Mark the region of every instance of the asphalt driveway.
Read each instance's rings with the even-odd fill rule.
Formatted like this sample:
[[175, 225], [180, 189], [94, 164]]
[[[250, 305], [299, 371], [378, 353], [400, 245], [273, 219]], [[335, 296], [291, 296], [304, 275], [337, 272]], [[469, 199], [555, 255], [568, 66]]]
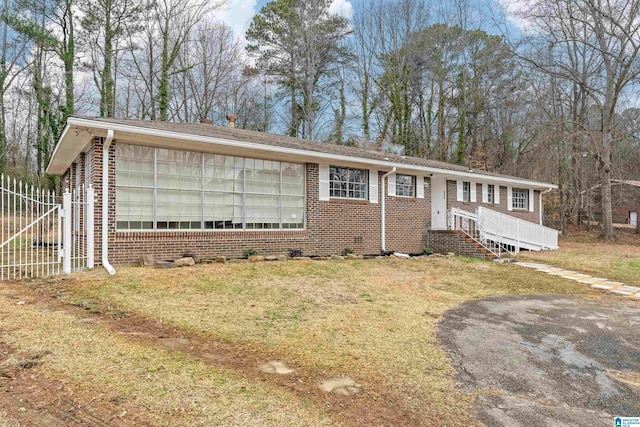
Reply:
[[477, 418], [489, 426], [612, 426], [614, 416], [640, 416], [640, 303], [606, 296], [599, 300], [557, 296], [514, 297], [510, 296], [468, 302], [445, 313], [439, 325], [438, 338], [450, 356], [457, 371], [457, 379], [465, 391], [476, 395], [475, 408]]

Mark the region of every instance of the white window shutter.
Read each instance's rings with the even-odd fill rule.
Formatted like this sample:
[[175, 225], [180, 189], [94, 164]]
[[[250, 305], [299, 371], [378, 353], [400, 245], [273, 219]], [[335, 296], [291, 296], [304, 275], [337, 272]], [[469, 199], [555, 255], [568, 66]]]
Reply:
[[499, 204], [500, 202], [500, 186], [498, 185], [494, 185], [494, 202], [495, 204]]
[[512, 191], [512, 187], [508, 186], [507, 189], [507, 210], [512, 212], [513, 208]]
[[474, 203], [477, 202], [477, 184], [474, 182], [470, 182], [470, 202]]
[[416, 198], [424, 199], [424, 177], [422, 176], [416, 176]]
[[482, 185], [482, 203], [488, 203], [488, 185], [484, 183]]
[[319, 164], [319, 201], [328, 201], [330, 197], [330, 193], [329, 189], [330, 183], [329, 165]]
[[534, 199], [534, 191], [533, 189], [529, 189], [529, 210], [530, 212], [534, 212], [534, 204], [535, 206]]
[[457, 181], [457, 201], [461, 202], [462, 200], [463, 202], [463, 182], [461, 181]]
[[369, 199], [370, 203], [378, 203], [378, 170], [369, 169]]
[[390, 174], [387, 179], [388, 193], [389, 196], [396, 196], [396, 175], [394, 174]]

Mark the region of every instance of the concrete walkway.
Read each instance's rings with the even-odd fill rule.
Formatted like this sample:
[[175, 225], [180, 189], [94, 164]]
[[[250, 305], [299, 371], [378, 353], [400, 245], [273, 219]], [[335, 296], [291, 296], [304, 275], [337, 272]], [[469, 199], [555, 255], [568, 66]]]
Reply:
[[640, 300], [640, 287], [629, 286], [619, 282], [611, 281], [605, 278], [599, 278], [573, 271], [563, 269], [544, 264], [525, 262], [515, 262], [514, 265], [525, 267], [549, 274], [576, 281], [580, 283], [591, 285], [592, 288], [605, 290], [611, 293], [621, 295], [636, 300]]

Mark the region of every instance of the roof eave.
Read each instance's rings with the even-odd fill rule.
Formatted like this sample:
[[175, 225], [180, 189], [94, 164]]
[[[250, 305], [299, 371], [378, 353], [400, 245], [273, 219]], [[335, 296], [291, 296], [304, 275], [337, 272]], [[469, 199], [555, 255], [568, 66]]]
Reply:
[[122, 132], [159, 138], [188, 141], [219, 145], [255, 151], [286, 154], [308, 159], [312, 158], [320, 163], [341, 162], [388, 169], [395, 167], [402, 170], [421, 172], [425, 174], [436, 174], [491, 183], [502, 183], [510, 185], [521, 185], [541, 190], [558, 188], [557, 185], [529, 180], [478, 174], [473, 172], [467, 172], [381, 160], [327, 153], [316, 151], [270, 145], [213, 137], [161, 130], [110, 122], [77, 118], [72, 117], [68, 119], [66, 128], [56, 147], [47, 171], [49, 173], [62, 174], [83, 148], [76, 147], [77, 154], [70, 162], [68, 159], [69, 155], [63, 160], [61, 156], [56, 159], [56, 154], [61, 151], [60, 147], [71, 142], [65, 144], [65, 137], [68, 141], [68, 131], [70, 127], [78, 127], [78, 133], [83, 134], [83, 129], [90, 136], [96, 133], [92, 130], [113, 130], [118, 140], [117, 132]]

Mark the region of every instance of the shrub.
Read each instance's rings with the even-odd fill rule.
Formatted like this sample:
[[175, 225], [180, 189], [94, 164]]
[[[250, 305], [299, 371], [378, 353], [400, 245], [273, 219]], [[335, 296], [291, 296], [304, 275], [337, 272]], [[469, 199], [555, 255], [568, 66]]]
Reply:
[[348, 255], [353, 253], [353, 249], [352, 251], [351, 249], [346, 247], [342, 249], [341, 255], [344, 256]]
[[429, 248], [424, 248], [422, 251], [422, 255], [431, 255], [433, 254], [433, 250]]
[[302, 250], [296, 249], [290, 249], [288, 254], [290, 258], [302, 257], [303, 255], [303, 254]]
[[258, 252], [251, 248], [249, 248], [243, 251], [243, 258], [247, 259], [251, 256], [258, 255]]

